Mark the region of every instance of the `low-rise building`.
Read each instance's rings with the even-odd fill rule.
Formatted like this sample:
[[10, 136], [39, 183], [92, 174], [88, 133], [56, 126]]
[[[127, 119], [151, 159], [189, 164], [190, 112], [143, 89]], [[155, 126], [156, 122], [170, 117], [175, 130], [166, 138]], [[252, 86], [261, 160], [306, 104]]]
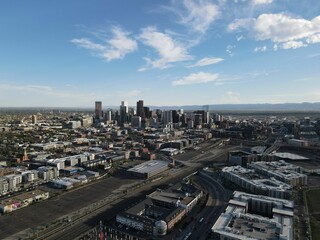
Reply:
[[297, 165], [290, 164], [282, 160], [278, 161], [268, 162], [257, 162], [249, 164], [249, 168], [253, 169], [257, 172], [269, 177], [272, 177], [282, 182], [284, 182], [291, 185], [292, 186], [296, 186], [307, 185], [307, 175], [301, 173], [301, 171], [300, 167], [296, 166]]
[[145, 179], [149, 178], [166, 170], [169, 169], [169, 162], [160, 160], [151, 160], [138, 165], [134, 167], [127, 170], [126, 172], [128, 176], [141, 178]]
[[152, 236], [163, 236], [167, 234], [167, 231], [171, 230], [175, 225], [178, 222], [192, 209], [202, 195], [202, 191], [198, 190], [192, 185], [184, 183], [179, 183], [165, 190], [158, 190], [147, 196], [147, 199], [121, 213], [117, 214], [116, 221], [118, 223], [124, 225], [137, 231], [142, 231], [151, 237]]
[[25, 207], [35, 202], [38, 202], [49, 198], [49, 192], [47, 192], [39, 190], [33, 190], [35, 191], [23, 193], [0, 201], [0, 213], [3, 214], [11, 212], [23, 207]]
[[251, 194], [235, 191], [234, 196], [229, 202], [229, 204], [224, 213], [222, 213], [211, 229], [217, 239], [237, 239], [241, 240], [248, 239], [274, 239], [289, 240], [293, 239], [293, 227], [294, 205], [292, 201]]
[[275, 178], [266, 177], [258, 173], [256, 173], [254, 169], [248, 169], [243, 167], [239, 166], [224, 167], [222, 170], [222, 177], [224, 182], [228, 183], [232, 183], [240, 187], [245, 190], [255, 194], [259, 194], [277, 198], [290, 199], [292, 195], [292, 187], [288, 184], [275, 179]]
[[59, 177], [59, 172], [57, 168], [49, 166], [41, 166], [43, 167], [39, 167], [38, 170], [39, 174], [39, 178], [45, 180], [45, 181], [49, 181], [58, 177]]

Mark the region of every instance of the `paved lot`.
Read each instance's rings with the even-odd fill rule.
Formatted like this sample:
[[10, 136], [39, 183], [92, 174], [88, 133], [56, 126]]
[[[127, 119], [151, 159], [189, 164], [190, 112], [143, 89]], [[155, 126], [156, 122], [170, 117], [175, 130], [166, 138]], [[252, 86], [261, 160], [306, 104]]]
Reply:
[[49, 223], [54, 219], [58, 218], [106, 197], [114, 190], [119, 188], [122, 185], [132, 183], [139, 180], [129, 179], [122, 179], [118, 177], [110, 177], [83, 187], [79, 189], [72, 190], [61, 195], [16, 211], [6, 215], [0, 216], [0, 238], [2, 239], [28, 228], [34, 228], [39, 225]]

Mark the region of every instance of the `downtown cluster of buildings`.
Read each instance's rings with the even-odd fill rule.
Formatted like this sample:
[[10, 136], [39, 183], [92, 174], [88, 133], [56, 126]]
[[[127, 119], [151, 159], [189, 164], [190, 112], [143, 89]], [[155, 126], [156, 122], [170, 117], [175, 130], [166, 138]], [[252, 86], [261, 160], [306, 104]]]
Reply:
[[223, 121], [223, 116], [215, 114], [214, 118], [210, 118], [209, 110], [201, 110], [195, 111], [191, 114], [184, 113], [183, 109], [177, 110], [152, 110], [148, 107], [144, 106], [144, 101], [140, 99], [137, 103], [136, 108], [129, 107], [127, 101], [122, 101], [119, 110], [108, 109], [105, 113], [102, 109], [102, 102], [100, 101], [95, 102], [95, 112], [94, 121], [95, 123], [102, 122], [112, 122], [116, 123], [120, 126], [129, 126], [139, 129], [149, 127], [159, 127], [162, 125], [167, 125], [171, 128], [185, 127], [192, 128], [200, 128], [204, 126], [212, 125], [216, 121], [220, 122]]

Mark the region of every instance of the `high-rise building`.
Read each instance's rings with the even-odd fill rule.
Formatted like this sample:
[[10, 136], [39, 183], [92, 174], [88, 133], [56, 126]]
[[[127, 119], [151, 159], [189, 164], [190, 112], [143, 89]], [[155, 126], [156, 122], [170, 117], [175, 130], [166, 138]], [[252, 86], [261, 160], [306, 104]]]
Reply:
[[110, 108], [105, 114], [105, 120], [107, 121], [111, 121], [112, 119], [112, 111]]
[[102, 102], [100, 101], [96, 101], [95, 104], [95, 118], [98, 119], [102, 118], [103, 114], [102, 109]]
[[195, 126], [202, 125], [203, 123], [202, 114], [194, 114], [194, 122]]
[[141, 117], [139, 116], [133, 116], [132, 118], [131, 125], [132, 127], [141, 128]]
[[152, 110], [151, 112], [149, 107], [145, 107], [143, 108], [144, 110], [144, 117], [148, 119], [151, 118], [152, 114]]
[[37, 124], [37, 115], [32, 115], [32, 122], [33, 124]]
[[194, 114], [201, 114], [202, 116], [202, 124], [207, 124], [209, 121], [209, 112], [207, 111], [201, 110], [197, 110], [199, 111], [195, 111]]
[[173, 122], [172, 115], [172, 111], [170, 110], [168, 111], [163, 111], [162, 116], [162, 122], [165, 124], [171, 123]]
[[178, 111], [177, 110], [173, 110], [172, 113], [173, 124], [174, 123], [179, 123], [180, 119], [180, 115]]
[[120, 116], [120, 124], [123, 125], [125, 123], [127, 123], [128, 113], [128, 102], [126, 101], [122, 101], [120, 107], [120, 112], [119, 110]]
[[137, 103], [137, 116], [141, 116], [139, 117], [143, 118], [145, 117], [144, 110], [144, 105], [143, 100], [139, 100]]

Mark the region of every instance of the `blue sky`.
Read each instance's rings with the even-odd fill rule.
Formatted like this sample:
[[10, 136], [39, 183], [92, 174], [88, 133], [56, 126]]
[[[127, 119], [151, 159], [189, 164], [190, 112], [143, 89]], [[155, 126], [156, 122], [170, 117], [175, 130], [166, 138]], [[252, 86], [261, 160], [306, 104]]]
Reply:
[[265, 103], [304, 102], [320, 102], [320, 0], [312, 0], [150, 0], [57, 0], [53, 1], [37, 0], [23, 1], [11, 0], [0, 2], [0, 107], [89, 107], [94, 105], [94, 101], [101, 100], [104, 107], [120, 105], [121, 100], [127, 100], [132, 107], [139, 99], [143, 99], [146, 105], [169, 105]]

